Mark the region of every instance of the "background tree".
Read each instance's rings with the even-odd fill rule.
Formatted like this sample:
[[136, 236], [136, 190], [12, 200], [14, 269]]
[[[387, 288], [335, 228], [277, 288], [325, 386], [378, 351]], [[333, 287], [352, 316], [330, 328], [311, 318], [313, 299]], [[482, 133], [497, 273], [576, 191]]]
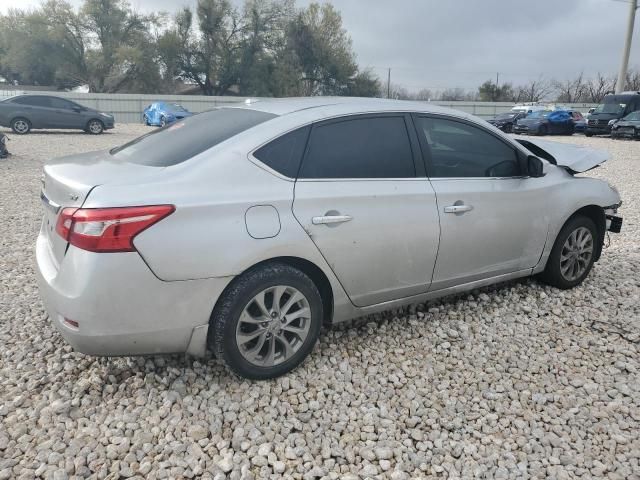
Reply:
[[513, 101], [514, 94], [512, 84], [506, 83], [499, 85], [487, 79], [478, 89], [478, 96], [481, 101], [504, 102]]

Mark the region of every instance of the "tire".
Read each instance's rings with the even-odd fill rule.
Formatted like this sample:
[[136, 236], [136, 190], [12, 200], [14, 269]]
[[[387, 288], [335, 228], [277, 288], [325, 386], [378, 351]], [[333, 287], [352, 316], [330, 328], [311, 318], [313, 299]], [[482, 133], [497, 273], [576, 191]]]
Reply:
[[544, 125], [543, 125], [539, 127], [538, 132], [537, 132], [539, 136], [543, 136], [547, 135], [548, 131], [547, 127]]
[[101, 120], [96, 119], [92, 119], [87, 123], [85, 131], [93, 135], [98, 135], [104, 132], [104, 125]]
[[161, 116], [160, 121], [160, 127], [164, 127], [168, 124], [167, 123], [165, 116]]
[[[280, 263], [270, 263], [250, 269], [232, 282], [219, 299], [211, 315], [208, 338], [208, 345], [218, 359], [222, 359], [229, 369], [244, 378], [262, 380], [280, 376], [296, 368], [311, 352], [319, 336], [323, 317], [323, 303], [317, 287], [306, 274], [286, 264]], [[278, 311], [274, 311], [274, 298], [280, 298]], [[291, 305], [287, 304], [294, 296], [301, 299]], [[258, 301], [264, 306], [263, 312], [269, 313], [269, 317], [262, 313]], [[287, 311], [278, 314], [279, 309], [287, 307]], [[285, 341], [291, 349], [285, 353]], [[298, 317], [292, 317], [300, 312], [306, 312]]]
[[11, 127], [14, 133], [21, 135], [28, 134], [31, 129], [31, 122], [25, 118], [21, 117], [17, 117], [11, 121]]
[[588, 137], [592, 137], [593, 135], [593, 133], [591, 133], [585, 132], [585, 136]]
[[147, 115], [143, 115], [143, 121], [144, 125], [149, 126], [150, 126], [150, 123], [148, 118]]
[[[545, 270], [540, 278], [549, 285], [562, 289], [570, 289], [582, 283], [592, 269], [600, 238], [595, 223], [590, 218], [581, 215], [570, 219], [563, 227], [557, 237], [548, 260]], [[572, 245], [580, 245], [579, 239], [589, 239], [585, 246], [572, 252]], [[578, 265], [575, 270], [570, 265]], [[590, 254], [585, 253], [590, 247]], [[576, 258], [572, 263], [571, 257]], [[568, 260], [563, 260], [568, 257]]]

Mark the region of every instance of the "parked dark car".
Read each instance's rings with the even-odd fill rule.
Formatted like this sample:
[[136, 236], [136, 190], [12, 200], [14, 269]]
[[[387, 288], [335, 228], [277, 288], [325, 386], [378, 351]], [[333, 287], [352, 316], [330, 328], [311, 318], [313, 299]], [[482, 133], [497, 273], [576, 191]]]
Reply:
[[514, 112], [512, 111], [510, 112], [501, 113], [497, 115], [492, 119], [488, 120], [489, 123], [495, 126], [499, 129], [507, 133], [512, 133], [514, 124], [520, 119], [525, 117], [527, 113], [521, 112]]
[[99, 134], [108, 129], [114, 128], [114, 116], [97, 111], [60, 97], [44, 95], [19, 95], [0, 101], [0, 126], [9, 127], [17, 134], [27, 134], [33, 129], [80, 129], [92, 134]]
[[611, 133], [612, 125], [614, 122], [633, 112], [640, 110], [640, 92], [623, 92], [619, 94], [611, 94], [605, 95], [602, 101], [589, 116], [585, 134], [588, 138], [593, 135], [607, 135]]
[[194, 114], [183, 107], [183, 106], [176, 103], [164, 102], [155, 102], [146, 107], [143, 112], [143, 121], [146, 125], [163, 126], [193, 115]]
[[514, 126], [513, 133], [523, 134], [544, 135], [550, 134], [571, 135], [575, 132], [575, 125], [571, 113], [564, 110], [558, 110], [554, 111], [533, 111], [524, 118], [518, 120]]
[[635, 111], [616, 121], [611, 127], [611, 138], [619, 138], [623, 137], [636, 139], [640, 138], [640, 111]]

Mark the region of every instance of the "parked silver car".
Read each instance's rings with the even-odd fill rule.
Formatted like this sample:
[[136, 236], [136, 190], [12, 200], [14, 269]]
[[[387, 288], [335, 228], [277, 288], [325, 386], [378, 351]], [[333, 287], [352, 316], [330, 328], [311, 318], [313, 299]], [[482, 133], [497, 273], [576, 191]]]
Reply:
[[66, 99], [49, 95], [19, 95], [0, 101], [0, 126], [9, 127], [17, 134], [23, 135], [28, 133], [33, 129], [79, 129], [92, 134], [100, 134], [105, 130], [114, 128], [114, 119], [113, 115], [95, 110]]
[[36, 247], [41, 294], [53, 323], [76, 350], [95, 355], [122, 355], [185, 352], [203, 356], [210, 349], [234, 371], [248, 378], [265, 379], [291, 371], [310, 353], [323, 326], [410, 303], [427, 300], [505, 280], [540, 274], [543, 280], [562, 289], [581, 284], [600, 255], [606, 230], [619, 231], [622, 220], [615, 213], [621, 202], [617, 191], [602, 180], [573, 176], [608, 159], [605, 152], [540, 140], [510, 138], [485, 122], [467, 114], [426, 104], [372, 99], [314, 98], [261, 101], [235, 108], [221, 108], [179, 121], [110, 151], [73, 155], [45, 165], [42, 196], [46, 212]]

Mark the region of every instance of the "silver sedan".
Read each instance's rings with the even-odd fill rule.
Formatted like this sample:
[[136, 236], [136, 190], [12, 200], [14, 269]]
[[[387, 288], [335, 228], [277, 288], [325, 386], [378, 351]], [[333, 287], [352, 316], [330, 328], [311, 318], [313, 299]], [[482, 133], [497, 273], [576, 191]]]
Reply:
[[202, 357], [210, 350], [238, 375], [259, 380], [284, 374], [299, 365], [314, 347], [322, 327], [359, 316], [515, 278], [536, 275], [549, 284], [564, 289], [580, 285], [600, 256], [606, 231], [620, 231], [622, 219], [615, 214], [621, 202], [617, 190], [600, 180], [575, 175], [608, 160], [605, 152], [545, 141], [511, 137], [473, 116], [428, 104], [371, 99], [313, 98], [250, 102], [240, 107], [216, 109], [172, 124], [110, 151], [82, 154], [52, 161], [45, 166], [42, 193], [45, 214], [36, 248], [40, 291], [52, 322], [75, 349], [93, 355], [128, 355], [185, 352]]

